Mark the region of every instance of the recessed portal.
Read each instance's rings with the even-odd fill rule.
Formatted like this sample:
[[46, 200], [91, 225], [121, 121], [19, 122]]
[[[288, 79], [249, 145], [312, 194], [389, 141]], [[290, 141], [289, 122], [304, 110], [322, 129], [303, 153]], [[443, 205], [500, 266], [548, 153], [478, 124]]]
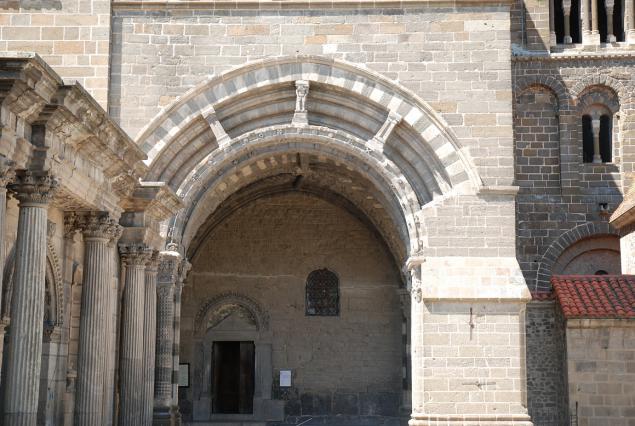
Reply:
[[213, 412], [223, 414], [252, 414], [253, 406], [255, 367], [255, 346], [253, 342], [224, 341], [226, 342], [214, 342], [212, 363], [213, 371]]

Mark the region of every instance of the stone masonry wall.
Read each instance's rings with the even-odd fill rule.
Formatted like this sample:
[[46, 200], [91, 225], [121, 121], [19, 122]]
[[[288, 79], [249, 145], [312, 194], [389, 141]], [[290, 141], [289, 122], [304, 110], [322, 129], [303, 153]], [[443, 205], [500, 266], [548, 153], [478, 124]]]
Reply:
[[376, 71], [415, 92], [441, 114], [471, 156], [487, 185], [509, 185], [513, 181], [509, 12], [507, 6], [498, 6], [409, 9], [376, 9], [241, 10], [207, 10], [152, 8], [126, 9], [115, 1], [113, 5], [113, 49], [110, 100], [112, 115], [133, 137], [167, 105], [196, 84], [252, 60], [279, 55], [311, 54], [341, 59]]
[[105, 109], [107, 105], [108, 74], [110, 47], [110, 0], [5, 0], [0, 3], [0, 51], [23, 52], [37, 52], [68, 84], [78, 81]]
[[564, 369], [566, 356], [565, 349], [564, 323], [554, 301], [535, 301], [528, 304], [526, 313], [527, 363], [527, 396], [529, 413], [535, 425], [542, 426], [557, 426], [567, 423], [567, 405]]
[[621, 426], [631, 426], [635, 417], [635, 329], [631, 321], [607, 320], [568, 320], [567, 325], [567, 359], [569, 399], [569, 408], [572, 414], [577, 411], [578, 425], [583, 426], [606, 424]]
[[[293, 376], [293, 387], [281, 393], [274, 381], [273, 397], [285, 399], [285, 415], [290, 416], [336, 414], [397, 416], [402, 386], [402, 314], [397, 291], [400, 285], [400, 278], [389, 253], [370, 230], [352, 215], [328, 202], [304, 194], [286, 194], [259, 199], [243, 207], [218, 225], [193, 259], [193, 267], [183, 294], [180, 362], [191, 362], [194, 367], [193, 325], [194, 315], [205, 301], [228, 292], [245, 295], [260, 305], [269, 317], [274, 380], [281, 369], [291, 369]], [[305, 282], [310, 271], [327, 267], [338, 275], [340, 282], [340, 315], [335, 317], [305, 317]], [[200, 395], [200, 387], [195, 380], [187, 393], [185, 407]], [[192, 378], [200, 376], [202, 372], [192, 371]]]
[[[557, 60], [535, 59], [516, 60], [513, 64], [514, 86], [514, 113], [516, 157], [516, 177], [521, 189], [517, 199], [517, 256], [530, 289], [547, 289], [552, 266], [560, 255], [572, 242], [599, 234], [616, 234], [608, 225], [608, 216], [619, 204], [623, 197], [623, 186], [629, 184], [624, 178], [633, 167], [634, 156], [633, 143], [635, 135], [631, 124], [635, 115], [628, 97], [635, 89], [634, 59], [606, 60], [578, 60], [561, 58]], [[613, 163], [593, 164], [582, 162], [582, 147], [581, 112], [578, 99], [595, 88], [600, 93], [612, 93], [606, 100], [611, 101], [611, 96], [619, 101], [619, 112], [614, 119]], [[557, 109], [551, 112], [549, 104]], [[608, 211], [603, 211], [603, 203]]]

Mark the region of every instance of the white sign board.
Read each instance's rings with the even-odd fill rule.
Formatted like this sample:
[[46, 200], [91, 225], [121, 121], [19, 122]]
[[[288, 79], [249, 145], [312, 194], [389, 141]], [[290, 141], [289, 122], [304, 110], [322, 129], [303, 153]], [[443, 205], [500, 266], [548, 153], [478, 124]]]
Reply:
[[280, 387], [291, 387], [291, 371], [289, 370], [281, 370], [280, 373]]

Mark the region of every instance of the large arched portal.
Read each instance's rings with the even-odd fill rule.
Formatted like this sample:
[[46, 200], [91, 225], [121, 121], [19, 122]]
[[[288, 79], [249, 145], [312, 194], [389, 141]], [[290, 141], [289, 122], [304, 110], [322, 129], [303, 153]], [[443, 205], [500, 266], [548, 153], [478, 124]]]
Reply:
[[[432, 265], [441, 264], [459, 274], [452, 285], [468, 285], [467, 300], [496, 298], [514, 300], [509, 308], [516, 319], [525, 284], [503, 276], [482, 292], [471, 289], [460, 256], [469, 252], [452, 252], [451, 244], [437, 249], [441, 238], [430, 239], [464, 225], [459, 218], [430, 234], [426, 228], [435, 224], [435, 217], [447, 214], [472, 216], [475, 224], [498, 226], [507, 222], [514, 190], [483, 188], [477, 173], [441, 118], [412, 93], [372, 72], [327, 58], [293, 57], [255, 62], [195, 87], [167, 109], [141, 133], [138, 142], [148, 154], [147, 181], [165, 181], [181, 198], [185, 207], [164, 229], [168, 243], [179, 248], [193, 266], [183, 292], [180, 332], [182, 361], [191, 364], [191, 387], [180, 392], [184, 417], [204, 421], [250, 420], [273, 421], [296, 415], [335, 415], [397, 417], [412, 406], [413, 419], [427, 419], [422, 379], [425, 366], [423, 318], [451, 317], [473, 309], [440, 278], [445, 271], [430, 272], [431, 290], [421, 289], [422, 262], [429, 255], [438, 254]], [[489, 248], [473, 250], [473, 270], [486, 276], [494, 265], [483, 253], [502, 253], [491, 240]], [[498, 260], [498, 273], [520, 275], [515, 259]], [[413, 396], [408, 393], [409, 338], [404, 330], [412, 330]], [[455, 300], [454, 305], [421, 303], [429, 298]], [[481, 317], [502, 312], [480, 305]], [[400, 299], [400, 291], [413, 291], [412, 312], [408, 297]], [[290, 371], [290, 386], [284, 386], [284, 371]], [[511, 399], [523, 398], [519, 390]], [[488, 223], [485, 215], [497, 216]]]

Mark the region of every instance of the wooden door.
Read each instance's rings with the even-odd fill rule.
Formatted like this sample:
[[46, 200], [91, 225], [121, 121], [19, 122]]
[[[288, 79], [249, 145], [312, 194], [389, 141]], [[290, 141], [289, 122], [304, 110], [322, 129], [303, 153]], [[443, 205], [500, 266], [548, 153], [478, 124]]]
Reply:
[[253, 403], [255, 372], [255, 347], [254, 342], [213, 342], [213, 396], [212, 409], [214, 413], [233, 414], [251, 414], [253, 410]]

